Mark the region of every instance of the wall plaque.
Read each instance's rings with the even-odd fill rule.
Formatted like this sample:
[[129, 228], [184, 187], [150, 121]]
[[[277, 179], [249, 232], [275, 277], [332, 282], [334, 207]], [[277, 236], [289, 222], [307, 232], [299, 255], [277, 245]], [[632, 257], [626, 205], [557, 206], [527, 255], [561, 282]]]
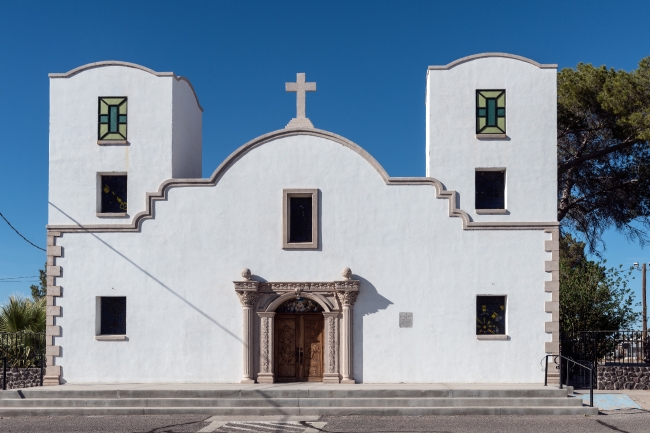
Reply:
[[399, 315], [399, 327], [402, 328], [412, 328], [413, 326], [413, 313], [409, 312], [400, 312]]

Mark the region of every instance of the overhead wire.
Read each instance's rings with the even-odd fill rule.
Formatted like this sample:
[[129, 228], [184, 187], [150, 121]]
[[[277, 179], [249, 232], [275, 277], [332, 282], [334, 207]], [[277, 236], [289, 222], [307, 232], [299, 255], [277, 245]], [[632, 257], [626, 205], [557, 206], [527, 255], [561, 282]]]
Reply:
[[31, 245], [40, 250], [45, 251], [47, 251], [46, 250], [38, 246], [30, 241], [24, 236], [14, 227], [12, 225], [4, 216], [0, 211], [0, 216], [20, 237]]

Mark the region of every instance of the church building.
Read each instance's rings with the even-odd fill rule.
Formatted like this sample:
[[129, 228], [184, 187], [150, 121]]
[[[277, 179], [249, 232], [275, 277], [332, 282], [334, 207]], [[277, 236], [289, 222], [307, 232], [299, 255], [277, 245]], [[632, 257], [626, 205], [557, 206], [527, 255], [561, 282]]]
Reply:
[[[556, 66], [501, 52], [473, 55], [426, 71], [425, 177], [392, 178], [360, 144], [316, 127], [318, 120], [306, 117], [306, 93], [317, 89], [302, 72], [284, 88], [297, 100], [297, 113], [287, 113], [288, 124], [243, 144], [232, 143], [233, 152], [206, 178], [202, 177], [202, 107], [189, 79], [130, 63], [111, 61], [88, 64], [64, 73], [50, 74], [49, 197], [47, 260], [47, 354], [46, 385], [65, 383], [265, 383], [309, 381], [326, 383], [542, 383], [544, 374], [540, 361], [548, 353], [558, 353], [558, 225], [556, 215]], [[278, 98], [287, 96], [278, 82]]]

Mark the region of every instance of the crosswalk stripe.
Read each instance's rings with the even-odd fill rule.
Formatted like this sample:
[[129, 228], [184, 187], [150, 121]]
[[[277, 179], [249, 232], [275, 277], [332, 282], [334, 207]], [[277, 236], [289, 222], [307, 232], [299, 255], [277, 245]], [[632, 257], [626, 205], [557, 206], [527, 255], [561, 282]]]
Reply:
[[207, 426], [197, 432], [198, 433], [209, 433], [214, 432], [220, 427], [226, 424], [226, 422], [222, 421], [213, 421]]
[[196, 433], [203, 433], [220, 432], [225, 433], [230, 432], [234, 433], [239, 432], [256, 432], [279, 433], [320, 433], [321, 429], [328, 423], [320, 422], [307, 422], [303, 423], [294, 421], [277, 421], [273, 422], [269, 421], [214, 421]]
[[305, 429], [302, 433], [320, 433], [321, 431], [327, 423], [325, 422], [307, 422], [305, 423], [312, 426]]

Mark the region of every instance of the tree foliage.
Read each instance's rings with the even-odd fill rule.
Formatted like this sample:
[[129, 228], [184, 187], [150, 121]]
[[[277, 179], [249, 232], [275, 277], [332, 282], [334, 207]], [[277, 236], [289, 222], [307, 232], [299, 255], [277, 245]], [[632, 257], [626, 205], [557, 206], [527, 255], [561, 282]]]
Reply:
[[0, 332], [45, 332], [46, 328], [46, 298], [43, 297], [37, 300], [33, 300], [17, 295], [12, 295], [6, 304], [0, 306]]
[[574, 69], [563, 69], [558, 75], [558, 216], [564, 231], [578, 233], [585, 239], [590, 251], [594, 252], [602, 234], [606, 229], [613, 228], [643, 245], [648, 239], [644, 229], [631, 225], [632, 221], [640, 222], [644, 228], [650, 228], [650, 85], [650, 56], [640, 60], [638, 69], [630, 72], [614, 70], [581, 63]]
[[604, 261], [599, 262], [587, 260], [584, 253], [585, 243], [575, 241], [569, 234], [561, 237], [560, 246], [560, 327], [562, 332], [569, 333], [580, 331], [592, 331], [629, 329], [635, 324], [640, 314], [633, 311], [634, 298], [631, 290], [628, 286], [628, 280], [632, 270], [626, 271], [620, 266], [616, 268], [607, 268]]
[[38, 286], [36, 285], [31, 285], [30, 287], [33, 300], [38, 300], [46, 296], [47, 292], [47, 279], [46, 272], [47, 264], [45, 264], [43, 269], [39, 271], [39, 278], [40, 282]]

